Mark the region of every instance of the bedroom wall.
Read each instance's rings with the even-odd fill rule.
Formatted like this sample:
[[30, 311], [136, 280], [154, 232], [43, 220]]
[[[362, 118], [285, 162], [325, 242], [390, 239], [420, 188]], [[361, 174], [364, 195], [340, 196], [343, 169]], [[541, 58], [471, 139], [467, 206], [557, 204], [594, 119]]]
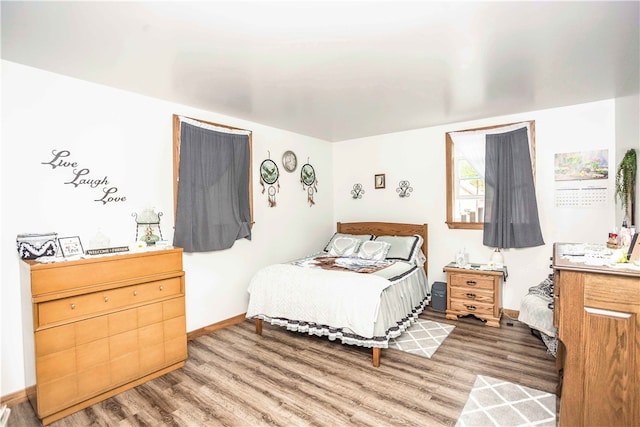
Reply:
[[[482, 245], [482, 230], [449, 230], [446, 224], [445, 161], [445, 132], [526, 120], [535, 120], [536, 134], [536, 184], [539, 213], [545, 246], [533, 248], [504, 250], [504, 257], [510, 274], [503, 290], [503, 308], [519, 310], [521, 299], [531, 286], [537, 285], [550, 272], [549, 265], [553, 242], [604, 242], [610, 229], [616, 224], [612, 178], [597, 183], [606, 187], [607, 204], [600, 206], [585, 208], [561, 208], [555, 206], [554, 154], [559, 153], [603, 149], [609, 150], [610, 172], [616, 153], [616, 104], [614, 99], [593, 103], [446, 125], [341, 142], [334, 145], [334, 216], [336, 221], [366, 220], [429, 223], [429, 283], [446, 280], [441, 268], [453, 260], [457, 250], [465, 248], [472, 262], [488, 262], [492, 250]], [[396, 192], [400, 180], [409, 180], [413, 189], [410, 197], [401, 199]], [[355, 183], [362, 183], [366, 192], [362, 199], [355, 200], [350, 197], [350, 191]], [[386, 173], [386, 189], [374, 189], [374, 174]]]
[[[635, 149], [637, 155], [640, 155], [640, 94], [636, 94], [623, 97], [616, 98], [616, 156], [615, 167], [616, 169], [626, 152], [630, 149]], [[634, 222], [636, 229], [640, 228], [640, 183], [636, 187], [636, 205]], [[616, 223], [621, 224], [624, 218], [624, 214], [618, 202], [616, 206]]]
[[[149, 206], [163, 212], [161, 223], [163, 236], [171, 242], [173, 235], [172, 138], [172, 113], [253, 130], [254, 216], [253, 239], [239, 241], [231, 248], [223, 251], [200, 254], [185, 254], [187, 330], [191, 331], [235, 316], [246, 311], [248, 297], [246, 290], [251, 275], [260, 267], [317, 251], [334, 231], [332, 188], [332, 147], [324, 141], [197, 109], [73, 79], [2, 60], [2, 131], [0, 184], [2, 189], [0, 267], [1, 376], [0, 396], [23, 390], [27, 385], [24, 380], [21, 319], [19, 296], [19, 264], [15, 240], [17, 233], [55, 231], [61, 236], [79, 236], [85, 245], [100, 231], [110, 237], [112, 246], [129, 244], [135, 237], [135, 223], [131, 214]], [[268, 153], [280, 165], [280, 159], [285, 150], [292, 150], [298, 155], [299, 165], [295, 173], [287, 173], [282, 168], [276, 208], [269, 208], [256, 172]], [[118, 190], [111, 197], [125, 197], [126, 201], [98, 203], [103, 187], [75, 186], [68, 184], [73, 169], [42, 164], [52, 160], [52, 150], [67, 150], [71, 153], [67, 160], [91, 171], [85, 178], [106, 179]], [[319, 183], [314, 206], [310, 207], [299, 181], [300, 166], [308, 157], [315, 168]]]

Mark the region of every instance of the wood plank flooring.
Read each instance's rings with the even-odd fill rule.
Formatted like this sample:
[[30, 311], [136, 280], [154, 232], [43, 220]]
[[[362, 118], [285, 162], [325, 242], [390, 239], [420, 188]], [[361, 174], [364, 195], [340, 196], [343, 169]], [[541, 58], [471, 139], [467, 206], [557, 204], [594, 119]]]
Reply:
[[[293, 332], [265, 324], [262, 337], [255, 334], [253, 322], [246, 321], [190, 340], [188, 346], [189, 357], [185, 367], [106, 400], [51, 424], [55, 427], [99, 426], [327, 426], [357, 425], [362, 426], [452, 426], [456, 423], [477, 375], [491, 376], [554, 394], [557, 383], [554, 358], [548, 354], [542, 342], [531, 334], [528, 327], [516, 321], [513, 326], [507, 326], [503, 318], [501, 328], [488, 327], [475, 318], [463, 318], [456, 322], [445, 319], [444, 315], [428, 308], [420, 317], [440, 322], [455, 324], [455, 328], [430, 360], [389, 348], [382, 351], [380, 368], [371, 366], [371, 351]], [[41, 425], [27, 401], [13, 407], [8, 426], [25, 427]]]

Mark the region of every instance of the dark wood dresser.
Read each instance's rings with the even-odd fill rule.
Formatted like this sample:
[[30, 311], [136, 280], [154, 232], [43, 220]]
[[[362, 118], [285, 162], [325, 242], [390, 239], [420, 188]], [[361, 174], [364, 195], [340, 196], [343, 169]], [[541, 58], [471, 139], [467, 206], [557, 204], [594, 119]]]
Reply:
[[554, 323], [558, 330], [559, 344], [557, 365], [561, 374], [559, 426], [640, 426], [640, 271], [616, 267], [592, 266], [579, 262], [572, 262], [562, 257], [567, 244], [555, 244], [553, 261], [554, 275]]

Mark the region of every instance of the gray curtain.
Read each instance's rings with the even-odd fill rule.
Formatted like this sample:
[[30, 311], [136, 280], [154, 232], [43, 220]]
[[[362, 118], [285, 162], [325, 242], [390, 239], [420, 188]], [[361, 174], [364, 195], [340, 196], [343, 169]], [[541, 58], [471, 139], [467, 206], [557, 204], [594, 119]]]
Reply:
[[249, 192], [249, 164], [250, 152], [248, 136], [214, 131], [182, 122], [180, 137], [180, 154], [176, 222], [173, 245], [183, 248], [185, 252], [202, 252], [220, 250], [230, 248], [236, 240], [243, 238], [251, 239]]
[[485, 209], [483, 243], [487, 246], [499, 248], [519, 248], [539, 246], [544, 244], [539, 221], [527, 132], [526, 127], [514, 131], [498, 134], [490, 134], [486, 135], [485, 174]]

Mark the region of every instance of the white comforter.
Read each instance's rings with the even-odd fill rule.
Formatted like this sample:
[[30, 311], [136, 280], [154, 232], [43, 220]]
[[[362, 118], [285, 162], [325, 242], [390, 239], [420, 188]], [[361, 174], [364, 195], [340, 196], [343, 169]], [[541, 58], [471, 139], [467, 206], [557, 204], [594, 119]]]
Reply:
[[252, 279], [248, 289], [250, 297], [246, 318], [263, 315], [273, 318], [282, 318], [304, 321], [341, 328], [346, 328], [363, 337], [372, 337], [374, 333], [374, 325], [378, 312], [381, 292], [392, 283], [382, 276], [388, 276], [391, 271], [396, 270], [393, 265], [377, 273], [369, 274], [308, 268], [287, 264], [275, 264], [259, 270]]

